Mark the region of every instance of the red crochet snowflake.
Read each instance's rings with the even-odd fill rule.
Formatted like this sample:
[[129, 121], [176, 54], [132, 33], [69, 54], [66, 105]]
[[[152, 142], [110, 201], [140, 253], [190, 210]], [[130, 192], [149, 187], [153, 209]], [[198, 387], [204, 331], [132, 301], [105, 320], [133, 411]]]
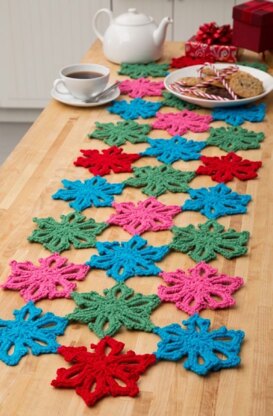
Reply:
[[241, 157], [234, 153], [230, 151], [227, 155], [219, 157], [212, 157], [202, 156], [200, 159], [205, 166], [199, 166], [196, 173], [200, 175], [207, 175], [211, 176], [214, 181], [221, 182], [226, 182], [230, 181], [235, 177], [242, 181], [250, 179], [257, 177], [257, 170], [261, 167], [262, 163], [261, 161], [250, 161]]
[[110, 173], [112, 171], [115, 173], [128, 172], [132, 172], [131, 164], [140, 158], [140, 154], [131, 154], [123, 153], [123, 149], [115, 146], [110, 147], [110, 148], [102, 150], [101, 154], [97, 149], [91, 150], [80, 150], [84, 157], [79, 157], [74, 163], [75, 166], [81, 166], [89, 169], [92, 174], [97, 175], [103, 176]]
[[212, 116], [208, 115], [200, 115], [192, 111], [185, 110], [175, 113], [163, 113], [157, 112], [156, 115], [157, 120], [151, 125], [155, 129], [163, 129], [173, 136], [177, 135], [181, 135], [186, 134], [188, 130], [194, 132], [204, 132], [209, 130], [209, 123], [213, 121]]
[[[69, 368], [61, 368], [57, 370], [57, 378], [50, 383], [55, 387], [66, 388], [75, 388], [76, 393], [82, 397], [88, 406], [93, 406], [97, 401], [106, 396], [128, 396], [133, 397], [137, 395], [139, 391], [137, 384], [140, 374], [144, 373], [149, 366], [155, 363], [156, 359], [155, 354], [149, 354], [139, 355], [132, 351], [122, 353], [124, 344], [106, 335], [98, 344], [90, 344], [94, 352], [88, 352], [86, 347], [70, 347], [62, 346], [58, 348], [58, 353], [62, 355], [66, 361], [74, 365]], [[110, 352], [106, 353], [107, 347], [109, 347]]]
[[206, 63], [207, 62], [214, 63], [215, 61], [216, 60], [212, 57], [211, 57], [201, 58], [203, 57], [197, 58], [185, 56], [180, 56], [182, 57], [172, 58], [171, 65], [171, 67], [176, 68], [181, 68], [196, 65], [202, 65]]

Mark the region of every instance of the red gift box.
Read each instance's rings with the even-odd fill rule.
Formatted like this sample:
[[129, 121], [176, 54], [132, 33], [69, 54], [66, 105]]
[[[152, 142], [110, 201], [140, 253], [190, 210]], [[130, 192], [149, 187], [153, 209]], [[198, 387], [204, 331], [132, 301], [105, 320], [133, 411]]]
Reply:
[[239, 47], [248, 49], [257, 52], [263, 52], [267, 50], [273, 49], [273, 2], [264, 0], [254, 0], [238, 5], [233, 8], [233, 44]]
[[226, 45], [212, 44], [210, 45], [196, 41], [195, 36], [191, 37], [185, 44], [185, 55], [196, 58], [212, 58], [216, 61], [225, 62], [237, 62], [237, 52], [238, 50], [236, 46], [230, 45]]

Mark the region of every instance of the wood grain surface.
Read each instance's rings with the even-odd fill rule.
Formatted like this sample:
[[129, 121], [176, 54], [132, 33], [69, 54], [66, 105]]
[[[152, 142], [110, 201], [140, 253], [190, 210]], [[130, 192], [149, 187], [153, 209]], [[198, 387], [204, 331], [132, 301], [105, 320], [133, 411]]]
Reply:
[[[50, 382], [55, 376], [57, 367], [68, 366], [61, 356], [51, 354], [38, 357], [27, 355], [16, 367], [9, 367], [0, 361], [0, 416], [82, 416], [86, 415], [107, 416], [198, 416], [268, 416], [273, 414], [272, 345], [272, 297], [273, 279], [272, 268], [273, 244], [273, 163], [272, 157], [273, 141], [272, 127], [273, 117], [273, 94], [264, 100], [268, 107], [265, 121], [261, 123], [245, 123], [244, 127], [264, 132], [266, 137], [259, 150], [240, 151], [238, 154], [252, 160], [262, 160], [263, 164], [257, 179], [244, 182], [236, 180], [228, 184], [233, 190], [252, 195], [253, 200], [249, 205], [247, 214], [220, 218], [219, 222], [238, 231], [247, 230], [251, 233], [248, 254], [235, 260], [226, 260], [220, 256], [210, 264], [222, 272], [243, 277], [246, 285], [235, 294], [237, 305], [231, 309], [219, 311], [203, 311], [200, 316], [210, 318], [214, 329], [225, 324], [230, 329], [243, 329], [246, 334], [241, 353], [242, 363], [239, 368], [221, 371], [202, 377], [185, 370], [180, 363], [162, 361], [148, 370], [139, 380], [140, 393], [137, 398], [122, 397], [102, 399], [94, 408], [88, 408], [80, 397], [71, 389], [56, 389], [50, 386]], [[19, 261], [29, 260], [36, 264], [39, 258], [51, 254], [40, 245], [28, 242], [27, 238], [35, 227], [32, 218], [51, 216], [58, 219], [61, 214], [71, 212], [66, 202], [52, 200], [51, 196], [60, 186], [61, 179], [86, 179], [91, 176], [86, 169], [74, 166], [73, 162], [80, 154], [79, 150], [91, 148], [103, 149], [108, 147], [102, 141], [87, 139], [87, 134], [93, 130], [95, 121], [114, 122], [121, 119], [107, 112], [105, 106], [88, 109], [74, 108], [52, 101], [31, 128], [2, 167], [0, 179], [0, 262], [1, 282], [5, 281], [10, 272], [9, 263], [13, 258]], [[158, 337], [150, 333], [122, 330], [115, 338], [126, 343], [126, 349], [133, 349], [138, 353], [151, 353], [155, 351]], [[87, 346], [99, 340], [85, 325], [75, 324], [68, 326], [64, 336], [57, 338], [62, 345]], [[175, 322], [179, 323], [188, 316], [171, 304], [165, 303], [152, 313], [152, 321], [160, 327]], [[78, 291], [83, 292], [94, 290], [99, 292], [116, 284], [101, 270], [92, 270], [84, 282], [78, 282]], [[12, 311], [25, 305], [18, 292], [0, 289], [0, 316], [4, 319], [13, 319]], [[127, 279], [127, 285], [144, 294], [156, 293], [161, 280], [158, 276]], [[173, 271], [179, 268], [193, 267], [195, 263], [186, 255], [172, 252], [159, 265], [164, 271]], [[45, 311], [50, 311], [62, 316], [74, 310], [73, 300], [59, 299], [54, 301], [44, 300], [36, 304]], [[84, 58], [84, 62], [102, 63], [112, 68], [111, 80], [126, 78], [117, 75], [118, 66], [108, 63], [103, 56], [99, 42], [95, 43]], [[175, 224], [179, 226], [202, 223], [207, 220], [198, 212], [184, 212], [175, 217]], [[99, 241], [127, 240], [131, 236], [119, 227], [111, 226], [98, 237]], [[173, 236], [169, 230], [155, 233], [148, 232], [143, 235], [153, 245], [168, 244]], [[71, 250], [62, 254], [77, 263], [85, 262], [97, 250], [93, 249]], [[85, 216], [104, 222], [114, 212], [112, 208], [92, 208], [84, 211]], [[138, 190], [127, 187], [122, 194], [114, 198], [117, 202], [142, 200], [147, 197]], [[181, 43], [166, 43], [163, 61], [182, 54], [183, 48]], [[165, 203], [182, 205], [188, 195], [167, 193], [158, 199]], [[193, 188], [216, 185], [209, 177], [199, 176], [190, 183]], [[186, 162], [175, 162], [174, 167], [184, 170], [195, 170], [200, 163], [196, 161]], [[147, 144], [123, 145], [126, 152], [143, 152]], [[156, 165], [161, 164], [154, 158], [142, 158], [133, 166]], [[215, 147], [208, 147], [201, 152], [206, 155], [221, 155], [226, 153]], [[120, 182], [130, 174], [113, 174], [106, 177], [110, 182]], [[190, 133], [186, 137], [204, 141], [208, 133], [196, 134]], [[153, 130], [150, 137], [170, 137], [166, 132]], [[162, 111], [166, 112], [175, 110], [165, 107]], [[213, 126], [221, 126], [225, 123], [215, 122]]]

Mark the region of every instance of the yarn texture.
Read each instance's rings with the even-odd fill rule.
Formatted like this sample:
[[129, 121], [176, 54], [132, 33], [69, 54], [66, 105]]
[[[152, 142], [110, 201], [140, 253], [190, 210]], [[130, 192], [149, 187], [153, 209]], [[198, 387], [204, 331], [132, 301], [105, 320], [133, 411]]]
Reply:
[[123, 182], [125, 185], [139, 188], [143, 188], [142, 191], [145, 194], [149, 196], [159, 196], [169, 191], [175, 193], [182, 192], [186, 192], [189, 188], [188, 184], [195, 176], [195, 172], [184, 172], [167, 165], [160, 165], [162, 166], [155, 167], [147, 166], [139, 168], [133, 168], [134, 173], [134, 177], [129, 178]]
[[216, 219], [226, 215], [245, 214], [247, 211], [247, 204], [252, 200], [251, 195], [243, 195], [236, 192], [222, 183], [221, 183], [213, 187], [193, 189], [187, 190], [192, 200], [186, 200], [182, 208], [183, 211], [198, 211], [210, 219]]
[[42, 309], [36, 307], [33, 302], [29, 302], [20, 309], [14, 310], [13, 314], [15, 318], [14, 320], [6, 320], [0, 319], [0, 360], [8, 365], [13, 366], [18, 364], [22, 358], [30, 352], [35, 356], [43, 354], [56, 353], [59, 345], [56, 340], [57, 335], [63, 335], [66, 327], [68, 323], [67, 319], [57, 316], [50, 312], [42, 314]]
[[147, 245], [147, 241], [137, 235], [132, 237], [129, 241], [119, 242], [119, 241], [99, 243], [95, 244], [100, 256], [93, 255], [87, 264], [92, 268], [96, 268], [106, 270], [107, 276], [111, 277], [117, 281], [121, 282], [133, 276], [142, 276], [157, 275], [162, 270], [154, 264], [157, 261], [161, 261], [169, 251], [169, 246], [166, 245], [157, 247]]
[[[146, 354], [140, 355], [130, 350], [127, 352], [122, 352], [124, 344], [110, 337], [106, 337], [95, 344], [91, 344], [91, 348], [95, 351], [88, 352], [86, 347], [70, 347], [62, 346], [58, 349], [58, 353], [63, 356], [66, 361], [71, 363], [71, 367], [57, 369], [57, 378], [50, 383], [56, 388], [73, 388], [79, 396], [81, 396], [88, 406], [93, 406], [99, 400], [107, 396], [127, 396], [134, 397], [140, 392], [137, 383], [140, 375], [145, 372], [148, 367], [155, 363], [156, 359], [155, 354]], [[110, 348], [110, 353], [106, 350]]]
[[264, 120], [266, 111], [266, 105], [263, 103], [257, 105], [245, 106], [241, 106], [234, 108], [233, 107], [227, 108], [217, 108], [213, 109], [212, 116], [214, 121], [224, 121], [234, 126], [238, 126], [242, 124], [246, 121], [253, 122], [260, 122]]
[[165, 63], [166, 64], [158, 64], [154, 62], [150, 62], [152, 63], [142, 64], [134, 64], [122, 63], [119, 72], [118, 70], [118, 74], [122, 75], [126, 75], [134, 79], [143, 78], [141, 77], [146, 78], [150, 76], [153, 77], [164, 77], [168, 74], [169, 64]]
[[130, 153], [132, 154], [124, 153], [122, 148], [119, 148], [115, 146], [110, 147], [101, 151], [98, 150], [80, 150], [84, 157], [78, 157], [74, 164], [75, 166], [79, 166], [87, 168], [94, 175], [98, 175], [103, 176], [111, 173], [112, 172], [117, 173], [128, 172], [132, 172], [131, 164], [140, 158], [140, 154]]
[[174, 136], [179, 135], [183, 135], [189, 131], [194, 132], [204, 132], [209, 130], [209, 123], [213, 121], [212, 116], [208, 115], [200, 115], [188, 110], [184, 110], [177, 113], [156, 113], [157, 120], [151, 124], [154, 129], [162, 129], [167, 131], [170, 135]]
[[45, 258], [40, 258], [39, 260], [40, 266], [35, 266], [31, 261], [22, 262], [18, 262], [14, 260], [10, 262], [11, 269], [11, 273], [8, 277], [6, 282], [1, 286], [5, 289], [18, 290], [26, 302], [31, 301], [35, 302], [42, 299], [69, 298], [72, 291], [76, 290], [76, 283], [72, 280], [80, 281], [85, 278], [89, 270], [89, 265], [69, 263], [67, 258], [63, 257], [56, 253], [55, 253]]
[[241, 232], [237, 232], [233, 229], [228, 229], [226, 232], [223, 225], [214, 220], [210, 220], [203, 224], [199, 224], [197, 229], [191, 224], [186, 227], [173, 227], [174, 238], [170, 245], [172, 249], [186, 253], [196, 262], [204, 261], [207, 262], [216, 259], [218, 253], [226, 258], [231, 259], [246, 254], [247, 250], [246, 244], [247, 244], [249, 237], [249, 232], [245, 231]]
[[189, 110], [193, 110], [199, 108], [201, 108], [200, 107], [192, 103], [189, 103], [183, 100], [182, 100], [171, 93], [166, 91], [165, 90], [162, 94], [164, 98], [161, 102], [163, 106], [171, 107], [176, 108], [179, 110], [185, 110], [185, 109]]
[[[215, 330], [210, 330], [211, 323], [209, 319], [203, 319], [197, 313], [187, 320], [182, 321], [184, 328], [177, 324], [172, 324], [162, 328], [157, 327], [152, 331], [161, 337], [156, 354], [157, 359], [161, 359], [173, 361], [177, 361], [185, 357], [187, 357], [183, 364], [184, 368], [194, 372], [199, 375], [205, 375], [212, 371], [216, 371], [227, 368], [232, 368], [238, 366], [241, 362], [239, 355], [244, 336], [244, 332], [239, 330], [229, 330], [225, 327], [221, 327]], [[224, 358], [220, 358], [217, 353], [223, 354]], [[200, 360], [200, 356], [203, 361], [201, 364]]]
[[198, 65], [202, 65], [208, 62], [213, 63], [215, 62], [215, 59], [213, 57], [209, 57], [203, 58], [201, 57], [197, 58], [185, 56], [181, 56], [181, 57], [172, 58], [171, 63], [171, 67], [174, 68], [182, 68], [190, 66]]
[[112, 214], [107, 221], [107, 223], [120, 226], [129, 233], [133, 235], [141, 234], [147, 231], [154, 231], [167, 230], [173, 226], [173, 217], [179, 213], [181, 213], [181, 209], [179, 206], [171, 205], [165, 205], [157, 200], [155, 197], [151, 197], [143, 201], [139, 201], [136, 205], [132, 202], [114, 203], [112, 205], [116, 210], [116, 214]]
[[132, 120], [126, 121], [120, 121], [115, 124], [113, 123], [103, 123], [95, 122], [96, 128], [93, 132], [88, 135], [89, 138], [94, 138], [99, 139], [103, 141], [110, 146], [119, 146], [124, 145], [127, 141], [133, 144], [145, 142], [147, 141], [147, 135], [151, 130], [151, 126], [147, 124], [140, 124]]
[[199, 166], [195, 173], [198, 175], [209, 175], [214, 181], [219, 182], [226, 182], [231, 181], [235, 177], [243, 181], [255, 178], [257, 177], [257, 170], [261, 167], [262, 163], [261, 161], [251, 161], [243, 158], [232, 152], [227, 154], [227, 155], [219, 157], [209, 157], [203, 156], [200, 158], [205, 166]]
[[68, 204], [72, 208], [76, 211], [80, 212], [92, 206], [99, 207], [111, 206], [111, 205], [114, 200], [114, 195], [121, 195], [124, 185], [121, 183], [109, 183], [103, 178], [99, 176], [96, 176], [83, 182], [79, 180], [71, 181], [66, 179], [62, 180], [62, 183], [66, 189], [61, 189], [51, 196], [54, 199], [58, 199], [66, 201], [74, 201]]
[[199, 159], [201, 156], [200, 151], [206, 146], [206, 142], [202, 141], [198, 142], [197, 141], [189, 140], [179, 136], [175, 136], [170, 139], [148, 139], [149, 146], [144, 152], [140, 153], [143, 156], [149, 156], [156, 157], [160, 161], [166, 164], [171, 164], [177, 161], [182, 160], [186, 161]]
[[243, 150], [256, 149], [260, 148], [260, 142], [263, 141], [265, 136], [263, 132], [258, 132], [252, 131], [239, 127], [227, 126], [229, 127], [211, 128], [210, 130], [210, 134], [207, 140], [207, 146], [216, 146], [225, 151], [228, 152], [232, 151], [235, 152], [239, 150]]
[[238, 61], [240, 62], [236, 62], [236, 64], [249, 67], [255, 68], [265, 72], [269, 71], [268, 70], [268, 65], [264, 63], [257, 61], [249, 62], [251, 61]]
[[132, 98], [141, 98], [145, 96], [160, 96], [162, 95], [162, 91], [165, 87], [163, 82], [159, 81], [158, 82], [149, 80], [144, 78], [138, 78], [140, 79], [132, 80], [126, 80], [122, 81], [119, 87], [121, 94], [127, 94]]
[[33, 221], [38, 224], [38, 229], [34, 230], [32, 234], [28, 238], [29, 241], [39, 243], [52, 252], [61, 252], [69, 249], [71, 245], [78, 249], [95, 247], [96, 239], [96, 235], [100, 234], [104, 229], [108, 227], [108, 224], [104, 223], [96, 223], [92, 218], [86, 219], [86, 217], [78, 213], [74, 212], [60, 216], [61, 221], [57, 222], [54, 218], [50, 217], [44, 218], [33, 218]]
[[144, 100], [140, 98], [136, 98], [128, 102], [124, 100], [116, 101], [111, 106], [106, 109], [111, 113], [116, 114], [126, 120], [134, 120], [140, 118], [144, 119], [154, 117], [157, 111], [161, 108], [162, 104], [160, 102], [156, 102]]
[[232, 277], [226, 274], [220, 274], [218, 270], [203, 262], [199, 262], [196, 266], [185, 271], [178, 269], [174, 272], [161, 272], [160, 275], [169, 286], [160, 285], [158, 288], [158, 295], [162, 301], [174, 303], [178, 309], [183, 311], [191, 315], [205, 309], [219, 309], [228, 308], [235, 305], [235, 300], [232, 296], [233, 293], [243, 286], [244, 282], [241, 277]]
[[96, 292], [82, 293], [73, 292], [72, 297], [78, 307], [71, 313], [66, 316], [67, 320], [81, 322], [87, 324], [90, 330], [95, 332], [98, 337], [102, 338], [108, 335], [113, 336], [119, 331], [122, 326], [130, 330], [138, 330], [151, 332], [154, 326], [150, 320], [150, 314], [160, 303], [160, 298], [156, 295], [151, 295], [145, 296], [139, 293], [135, 293], [134, 290], [121, 283], [117, 283], [113, 288], [103, 290], [104, 296]]

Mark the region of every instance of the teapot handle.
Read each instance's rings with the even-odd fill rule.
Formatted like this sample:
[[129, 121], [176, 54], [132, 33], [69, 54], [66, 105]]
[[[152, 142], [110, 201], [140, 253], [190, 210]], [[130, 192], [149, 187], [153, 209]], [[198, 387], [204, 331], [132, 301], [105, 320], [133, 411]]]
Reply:
[[107, 14], [109, 18], [109, 22], [111, 23], [113, 19], [112, 14], [112, 12], [108, 9], [104, 8], [99, 10], [95, 13], [95, 14], [93, 18], [92, 25], [93, 25], [93, 29], [97, 37], [103, 42], [104, 37], [103, 36], [98, 30], [97, 27], [97, 21], [98, 17], [101, 13], [105, 13]]

